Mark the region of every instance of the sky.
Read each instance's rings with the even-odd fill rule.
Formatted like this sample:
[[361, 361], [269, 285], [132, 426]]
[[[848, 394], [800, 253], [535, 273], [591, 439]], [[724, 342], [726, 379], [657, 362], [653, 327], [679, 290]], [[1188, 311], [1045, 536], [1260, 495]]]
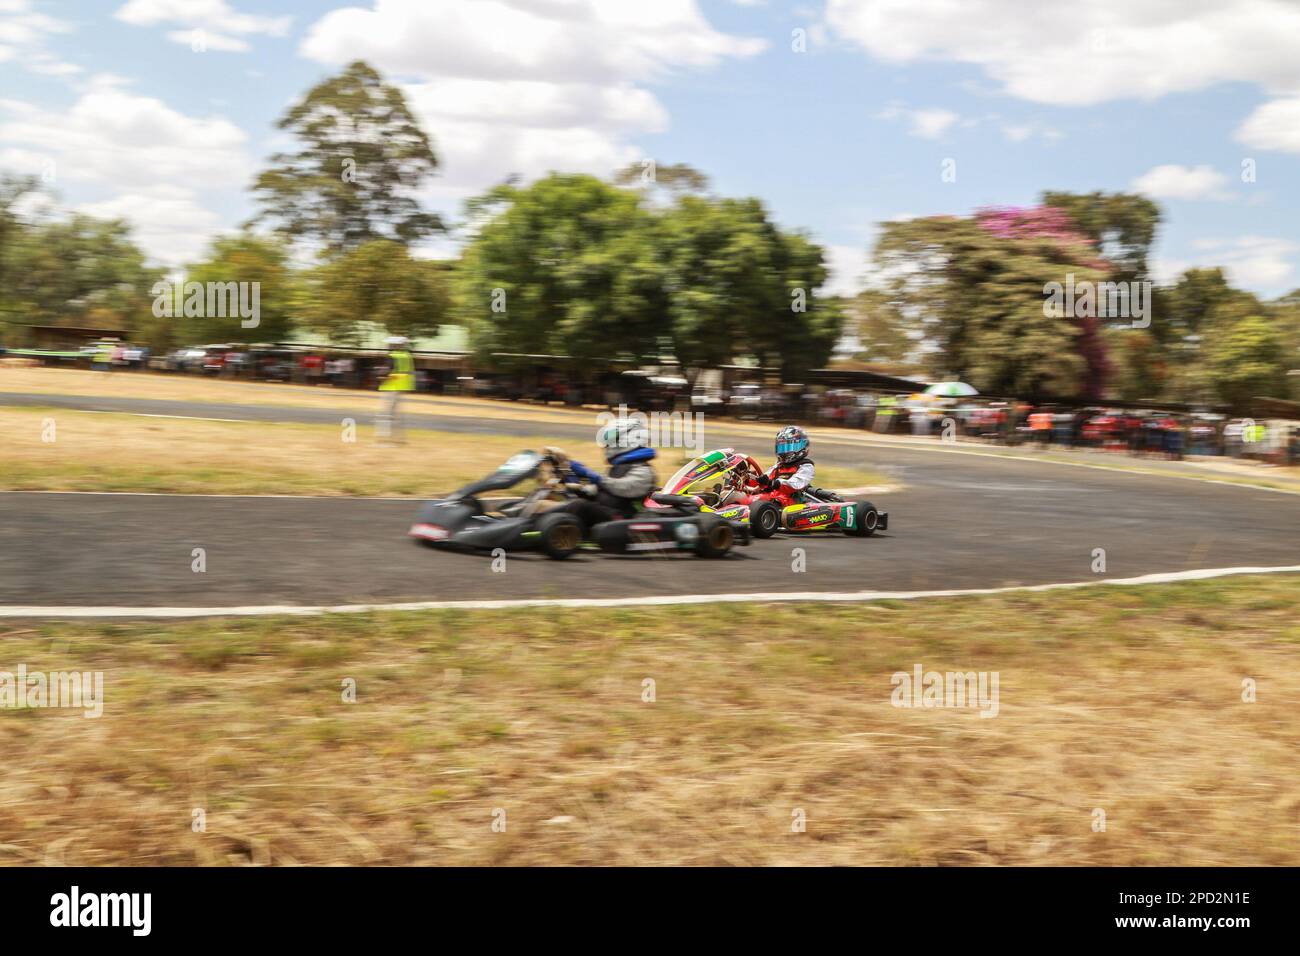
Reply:
[[[400, 85], [440, 156], [441, 173], [425, 192], [430, 207], [460, 219], [464, 200], [514, 174], [527, 181], [553, 170], [607, 174], [632, 162], [687, 163], [708, 175], [717, 194], [760, 196], [783, 227], [804, 230], [828, 249], [834, 293], [860, 288], [879, 223], [913, 216], [968, 213], [982, 206], [1033, 204], [1043, 190], [1142, 192], [1164, 211], [1152, 268], [1162, 282], [1194, 266], [1224, 266], [1234, 283], [1269, 297], [1300, 287], [1300, 1], [1286, 0], [835, 0], [357, 0], [352, 5], [324, 0], [0, 0], [0, 171], [37, 173], [64, 208], [130, 221], [136, 239], [155, 262], [175, 268], [200, 258], [212, 237], [235, 229], [254, 211], [247, 188], [270, 155], [293, 145], [274, 123], [310, 86], [360, 57]], [[431, 245], [427, 255], [453, 255], [455, 238]]]

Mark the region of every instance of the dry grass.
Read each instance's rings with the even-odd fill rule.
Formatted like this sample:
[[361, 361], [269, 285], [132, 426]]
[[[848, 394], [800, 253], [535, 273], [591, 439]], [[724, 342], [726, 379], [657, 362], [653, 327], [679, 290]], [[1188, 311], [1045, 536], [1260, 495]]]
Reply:
[[[1175, 585], [854, 606], [793, 606], [411, 614], [174, 623], [10, 624], [0, 668], [103, 670], [106, 705], [98, 721], [64, 711], [0, 711], [7, 753], [0, 791], [0, 859], [13, 863], [122, 864], [1047, 864], [1296, 865], [1300, 812], [1300, 629], [1295, 616], [1300, 577], [1275, 576]], [[982, 720], [974, 710], [893, 708], [890, 675], [918, 663], [933, 670], [999, 671], [1000, 715]], [[341, 681], [357, 680], [357, 703], [341, 702]], [[1240, 700], [1245, 677], [1258, 681], [1258, 702]], [[791, 832], [794, 809], [807, 812], [807, 833]], [[206, 812], [206, 833], [191, 832], [195, 808]], [[641, 701], [645, 678], [656, 681], [656, 701]], [[1093, 832], [1094, 808], [1106, 811], [1106, 832]], [[496, 808], [506, 811], [506, 833], [491, 829]]]
[[[274, 407], [307, 407], [379, 411], [381, 398], [377, 391], [220, 379], [191, 374], [117, 373], [108, 374], [79, 369], [0, 367], [0, 391], [23, 392], [35, 395], [54, 394], [255, 405]], [[562, 423], [591, 423], [594, 436], [596, 427], [593, 411], [455, 396], [414, 394], [404, 397], [403, 406], [408, 412], [426, 414], [444, 413], [452, 416]]]
[[[458, 487], [487, 473], [520, 448], [553, 445], [566, 448], [596, 465], [600, 454], [594, 447], [579, 449], [562, 438], [532, 438], [407, 430], [408, 444], [397, 448], [377, 445], [369, 423], [357, 423], [354, 441], [345, 443], [343, 426], [198, 421], [34, 408], [0, 409], [0, 433], [6, 445], [0, 464], [0, 489], [31, 490], [168, 492], [179, 493], [427, 496]], [[881, 483], [880, 476], [867, 470], [830, 467], [819, 469], [819, 479], [833, 486], [852, 487]], [[658, 472], [662, 480], [678, 467], [680, 452], [670, 449], [662, 452]], [[53, 422], [55, 441], [44, 442], [46, 423]]]

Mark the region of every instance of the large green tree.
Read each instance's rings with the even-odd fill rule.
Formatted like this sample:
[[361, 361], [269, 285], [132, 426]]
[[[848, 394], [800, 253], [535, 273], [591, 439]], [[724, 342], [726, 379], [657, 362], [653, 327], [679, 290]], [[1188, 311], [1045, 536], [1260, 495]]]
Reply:
[[388, 239], [408, 245], [443, 229], [440, 217], [423, 209], [416, 193], [439, 166], [432, 143], [411, 112], [401, 91], [364, 62], [356, 61], [339, 74], [316, 85], [278, 121], [278, 127], [296, 137], [303, 144], [297, 152], [276, 154], [252, 187], [261, 209], [252, 222], [270, 222], [290, 240], [303, 240], [334, 254], [376, 239]]
[[690, 372], [747, 358], [779, 368], [792, 377], [826, 361], [839, 334], [844, 314], [816, 292], [827, 280], [823, 250], [801, 234], [784, 232], [773, 222], [758, 199], [718, 199], [686, 195], [659, 216], [659, 233], [668, 291], [667, 329], [674, 354]]
[[657, 354], [666, 331], [661, 322], [666, 303], [654, 218], [640, 205], [637, 193], [615, 187], [592, 176], [554, 174], [526, 187], [503, 185], [471, 204], [473, 237], [464, 250], [459, 271], [459, 304], [476, 349], [483, 352], [568, 355], [578, 360], [599, 360], [622, 356], [639, 359]]
[[1250, 307], [1249, 303], [1239, 300], [1218, 310], [1213, 316], [1206, 342], [1207, 363], [1218, 398], [1240, 412], [1249, 413], [1252, 399], [1260, 397], [1285, 397], [1287, 386], [1283, 335], [1273, 318]]
[[66, 218], [38, 221], [13, 231], [5, 247], [6, 273], [5, 296], [13, 313], [26, 324], [88, 325], [133, 331], [147, 320], [152, 306], [151, 288], [162, 272], [147, 266], [144, 255], [131, 239], [128, 225], [120, 220], [104, 220], [76, 213]]
[[206, 295], [204, 316], [186, 317], [182, 308], [172, 319], [173, 341], [197, 341], [276, 342], [286, 340], [290, 331], [297, 294], [298, 275], [290, 266], [288, 254], [284, 244], [276, 239], [244, 233], [215, 239], [204, 260], [189, 268], [185, 281], [218, 287], [233, 283], [248, 283], [249, 292], [256, 283], [258, 309], [257, 324], [250, 327], [244, 323], [253, 321], [226, 309], [226, 316], [208, 313]]
[[390, 333], [411, 336], [433, 336], [450, 311], [450, 292], [446, 269], [442, 263], [413, 258], [407, 248], [392, 240], [374, 240], [338, 256], [314, 269], [307, 278], [302, 296], [306, 317], [303, 323], [340, 344], [359, 344], [367, 330], [375, 324]]
[[1045, 308], [1047, 285], [1073, 275], [1076, 283], [1101, 281], [1108, 278], [1107, 266], [1088, 237], [1078, 232], [1064, 212], [1049, 206], [1024, 210], [989, 210], [972, 218], [934, 217], [885, 224], [874, 255], [889, 288], [889, 301], [924, 345], [923, 358], [932, 376], [964, 379], [984, 393], [1029, 396], [1098, 397], [1104, 388], [1110, 367], [1097, 320]]

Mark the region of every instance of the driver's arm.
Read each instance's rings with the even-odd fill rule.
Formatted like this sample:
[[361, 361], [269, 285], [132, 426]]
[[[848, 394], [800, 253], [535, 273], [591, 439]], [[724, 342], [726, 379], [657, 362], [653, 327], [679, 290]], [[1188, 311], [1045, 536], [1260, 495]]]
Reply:
[[809, 487], [813, 479], [815, 472], [814, 466], [810, 463], [806, 462], [799, 467], [795, 473], [788, 478], [783, 480], [785, 485], [795, 491], [801, 491]]

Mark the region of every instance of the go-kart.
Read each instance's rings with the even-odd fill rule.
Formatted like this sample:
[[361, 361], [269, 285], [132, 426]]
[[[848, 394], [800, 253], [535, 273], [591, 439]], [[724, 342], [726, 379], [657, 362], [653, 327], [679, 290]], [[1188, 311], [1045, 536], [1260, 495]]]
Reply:
[[703, 512], [712, 512], [727, 519], [747, 523], [754, 537], [766, 539], [779, 531], [802, 532], [838, 530], [852, 536], [869, 536], [888, 527], [888, 514], [877, 510], [870, 502], [845, 500], [833, 491], [817, 488], [807, 488], [795, 503], [787, 503], [771, 491], [761, 487], [766, 481], [765, 472], [755, 459], [727, 448], [711, 451], [688, 462], [666, 482], [661, 492], [646, 499], [647, 508], [653, 508], [657, 500], [665, 495], [695, 497]]
[[[574, 515], [552, 509], [557, 500], [577, 495], [576, 478], [566, 469], [567, 461], [559, 450], [549, 449], [543, 454], [523, 450], [486, 477], [462, 488], [446, 498], [425, 503], [407, 534], [419, 543], [433, 547], [478, 550], [537, 550], [554, 559], [566, 559], [583, 545], [582, 525]], [[593, 526], [590, 542], [601, 551], [615, 554], [661, 551], [690, 551], [702, 557], [723, 557], [736, 542], [748, 546], [751, 536], [746, 525], [703, 510], [693, 498], [654, 494], [654, 509], [629, 519], [604, 522]], [[503, 491], [536, 476], [539, 486], [521, 498], [483, 499], [487, 492]]]

